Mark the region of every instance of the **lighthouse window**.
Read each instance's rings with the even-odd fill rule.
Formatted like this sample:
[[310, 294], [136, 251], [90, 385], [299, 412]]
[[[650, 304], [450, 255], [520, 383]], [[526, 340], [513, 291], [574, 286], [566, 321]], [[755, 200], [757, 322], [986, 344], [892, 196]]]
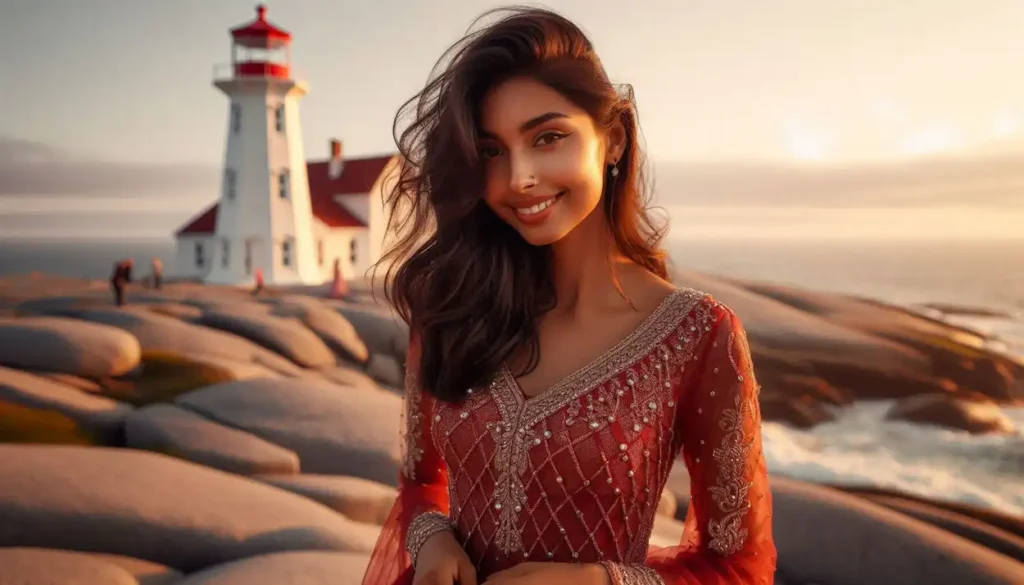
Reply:
[[279, 194], [280, 198], [285, 199], [289, 198], [289, 174], [287, 170], [280, 173], [279, 178]]
[[317, 246], [318, 264], [323, 267], [324, 264], [324, 244], [322, 239], [317, 240]]
[[222, 240], [222, 265], [224, 268], [228, 268], [230, 264], [230, 242], [226, 240]]
[[291, 262], [292, 244], [291, 240], [287, 239], [282, 242], [282, 264], [285, 266], [291, 266]]
[[232, 200], [235, 198], [236, 188], [236, 174], [234, 169], [225, 169], [225, 195], [228, 200]]
[[275, 124], [277, 132], [283, 132], [285, 124], [285, 111], [283, 105], [278, 105], [275, 111]]
[[357, 244], [354, 238], [350, 240], [350, 262], [355, 265], [357, 256], [356, 247]]
[[202, 269], [205, 265], [205, 252], [203, 242], [195, 242], [194, 249], [195, 259], [195, 263], [196, 267]]
[[232, 103], [230, 112], [231, 128], [231, 132], [234, 134], [238, 134], [240, 130], [241, 118], [241, 106], [237, 103]]

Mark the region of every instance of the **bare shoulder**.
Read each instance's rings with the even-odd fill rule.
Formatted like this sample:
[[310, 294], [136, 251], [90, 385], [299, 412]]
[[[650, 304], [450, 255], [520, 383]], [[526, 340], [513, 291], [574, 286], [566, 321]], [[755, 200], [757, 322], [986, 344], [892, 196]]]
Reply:
[[642, 312], [648, 313], [679, 289], [670, 282], [652, 273], [646, 269], [636, 264], [630, 264], [626, 267], [620, 268], [622, 285], [636, 307]]
[[645, 270], [643, 276], [637, 280], [636, 294], [638, 306], [642, 304], [650, 308], [669, 302], [684, 314], [699, 309], [718, 315], [723, 312], [731, 312], [729, 308], [707, 292], [675, 284]]
[[650, 282], [649, 287], [652, 293], [655, 297], [662, 298], [674, 293], [679, 290], [677, 286], [672, 283], [652, 274], [650, 277], [651, 282]]

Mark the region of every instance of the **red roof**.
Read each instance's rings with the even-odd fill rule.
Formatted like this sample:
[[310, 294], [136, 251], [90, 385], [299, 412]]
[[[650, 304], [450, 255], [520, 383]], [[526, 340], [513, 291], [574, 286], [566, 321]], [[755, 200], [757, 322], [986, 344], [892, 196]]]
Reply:
[[[391, 159], [393, 155], [359, 159], [345, 160], [341, 175], [333, 180], [328, 175], [329, 161], [312, 162], [307, 164], [307, 172], [310, 190], [312, 214], [329, 228], [352, 227], [366, 227], [365, 223], [353, 214], [344, 206], [335, 200], [335, 195], [365, 195], [369, 193]], [[178, 230], [177, 235], [192, 234], [211, 234], [215, 232], [218, 204], [213, 204]]]
[[368, 225], [354, 215], [345, 207], [341, 204], [333, 200], [330, 194], [320, 193], [315, 196], [311, 193], [310, 197], [313, 216], [317, 218], [327, 226], [331, 228], [350, 227], [365, 227]]
[[273, 25], [266, 20], [266, 7], [261, 4], [257, 6], [257, 19], [243, 26], [231, 30], [232, 37], [240, 44], [250, 47], [272, 48], [290, 42], [292, 36], [288, 32]]
[[308, 163], [307, 170], [310, 194], [329, 193], [331, 198], [335, 195], [366, 194], [370, 191], [394, 155], [385, 155], [376, 157], [345, 160], [342, 172], [339, 177], [331, 179], [329, 175], [329, 160]]
[[190, 234], [212, 234], [215, 230], [218, 208], [218, 204], [215, 203], [199, 214], [195, 216], [181, 228], [177, 231], [177, 235]]

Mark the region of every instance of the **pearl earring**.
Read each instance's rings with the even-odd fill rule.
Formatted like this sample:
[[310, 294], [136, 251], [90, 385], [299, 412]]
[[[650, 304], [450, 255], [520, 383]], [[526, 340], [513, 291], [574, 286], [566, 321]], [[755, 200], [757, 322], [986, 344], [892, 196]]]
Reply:
[[613, 166], [612, 171], [611, 169], [611, 174], [613, 177], [617, 177], [619, 175], [619, 171], [617, 167], [618, 166]]

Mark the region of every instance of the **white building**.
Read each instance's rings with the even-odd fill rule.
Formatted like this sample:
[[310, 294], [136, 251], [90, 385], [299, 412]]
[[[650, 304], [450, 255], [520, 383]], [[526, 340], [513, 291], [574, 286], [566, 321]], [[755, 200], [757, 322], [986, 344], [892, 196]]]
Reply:
[[298, 103], [307, 92], [305, 84], [291, 77], [290, 51], [291, 35], [266, 21], [266, 8], [260, 4], [256, 21], [232, 30], [232, 63], [216, 70], [214, 83], [229, 99], [227, 139], [219, 200], [192, 218], [176, 232], [175, 277], [198, 278], [211, 283], [248, 285], [259, 268], [268, 284], [317, 284], [332, 279], [335, 259], [339, 260], [345, 277], [360, 277], [379, 257], [387, 221], [382, 206], [385, 180], [396, 169], [397, 155], [344, 160], [341, 141], [331, 139], [328, 159], [308, 162], [304, 155]]

